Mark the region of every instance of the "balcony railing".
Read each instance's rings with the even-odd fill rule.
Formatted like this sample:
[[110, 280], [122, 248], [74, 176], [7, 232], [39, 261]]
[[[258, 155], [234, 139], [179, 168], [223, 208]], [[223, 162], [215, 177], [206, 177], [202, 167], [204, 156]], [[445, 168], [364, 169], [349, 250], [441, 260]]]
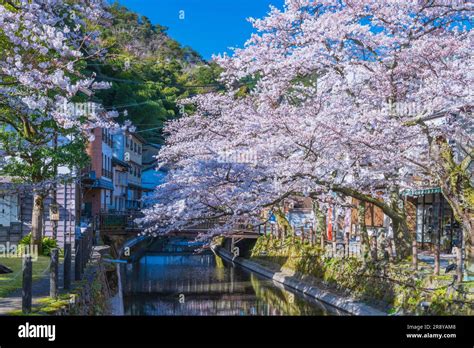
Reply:
[[113, 180], [113, 172], [108, 170], [103, 169], [102, 172], [102, 176], [110, 179]]
[[138, 218], [144, 216], [137, 212], [126, 212], [128, 213], [121, 212], [117, 212], [113, 213], [109, 212], [107, 213], [101, 213], [98, 220], [99, 228], [102, 229], [113, 229], [136, 228], [138, 227], [134, 220]]

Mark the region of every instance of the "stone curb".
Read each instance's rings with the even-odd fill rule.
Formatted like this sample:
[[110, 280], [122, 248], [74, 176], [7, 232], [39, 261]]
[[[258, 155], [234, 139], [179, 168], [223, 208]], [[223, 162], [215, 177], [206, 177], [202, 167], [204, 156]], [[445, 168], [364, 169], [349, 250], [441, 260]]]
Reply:
[[239, 257], [234, 257], [231, 253], [219, 246], [211, 246], [212, 250], [218, 255], [229, 261], [240, 265], [243, 267], [267, 277], [317, 299], [323, 302], [353, 315], [370, 316], [386, 316], [387, 313], [374, 308], [362, 302], [357, 301], [348, 297], [343, 297], [327, 291], [326, 290], [322, 290], [298, 279], [293, 275], [283, 272], [275, 272], [268, 269], [255, 262]]

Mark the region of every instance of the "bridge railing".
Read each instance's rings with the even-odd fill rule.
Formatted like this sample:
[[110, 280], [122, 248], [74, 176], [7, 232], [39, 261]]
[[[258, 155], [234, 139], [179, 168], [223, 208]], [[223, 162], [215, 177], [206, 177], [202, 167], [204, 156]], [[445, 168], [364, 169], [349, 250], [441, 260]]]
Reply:
[[138, 226], [135, 222], [135, 218], [136, 219], [143, 216], [139, 213], [135, 212], [131, 213], [117, 212], [116, 213], [112, 212], [102, 213], [98, 215], [97, 228], [102, 230], [103, 229], [112, 230], [117, 229], [138, 228]]

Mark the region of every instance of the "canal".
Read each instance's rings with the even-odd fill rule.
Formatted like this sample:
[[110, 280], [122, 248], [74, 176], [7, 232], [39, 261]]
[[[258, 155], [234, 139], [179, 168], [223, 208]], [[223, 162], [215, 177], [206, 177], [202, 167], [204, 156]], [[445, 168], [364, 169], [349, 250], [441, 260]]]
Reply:
[[125, 315], [187, 316], [220, 315], [244, 316], [253, 315], [267, 316], [290, 315], [344, 315], [335, 309], [299, 292], [291, 290], [276, 282], [228, 262], [210, 252], [198, 254], [190, 252], [162, 251], [160, 252], [147, 252], [137, 262], [123, 265], [122, 276]]

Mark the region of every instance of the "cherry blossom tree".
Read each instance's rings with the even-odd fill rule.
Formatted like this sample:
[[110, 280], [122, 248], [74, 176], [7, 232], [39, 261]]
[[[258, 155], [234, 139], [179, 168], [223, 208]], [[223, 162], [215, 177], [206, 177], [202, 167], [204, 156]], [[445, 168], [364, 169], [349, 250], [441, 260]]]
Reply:
[[209, 94], [190, 100], [196, 105], [197, 113], [169, 123], [167, 146], [160, 155], [161, 161], [171, 169], [169, 181], [157, 189], [157, 204], [146, 212], [145, 221], [158, 231], [166, 231], [209, 217], [226, 216], [229, 223], [210, 233], [221, 233], [241, 216], [257, 219], [263, 208], [273, 206], [289, 195], [301, 194], [326, 202], [331, 199], [333, 192], [370, 202], [380, 207], [393, 221], [398, 256], [404, 257], [409, 254], [411, 241], [400, 197], [401, 190], [427, 184], [439, 186], [462, 224], [468, 245], [472, 242], [472, 178], [469, 170], [473, 155], [472, 119], [470, 86], [472, 82], [472, 2], [423, 1], [411, 2], [389, 1], [286, 0], [283, 11], [273, 7], [266, 18], [250, 19], [256, 30], [243, 49], [236, 49], [232, 56], [219, 56], [215, 59], [223, 68], [222, 79], [228, 88], [225, 94]]
[[[109, 17], [103, 0], [66, 1], [62, 0], [33, 0], [7, 1], [0, 1], [0, 118], [2, 155], [7, 156], [4, 160], [11, 160], [0, 169], [17, 168], [31, 168], [27, 171], [16, 172], [21, 178], [28, 174], [28, 182], [34, 186], [34, 201], [32, 223], [32, 241], [35, 245], [40, 243], [42, 232], [43, 201], [48, 191], [44, 184], [50, 184], [52, 166], [70, 161], [74, 157], [62, 161], [50, 151], [53, 147], [53, 140], [62, 134], [66, 136], [89, 137], [93, 128], [97, 127], [114, 128], [118, 127], [113, 120], [115, 113], [107, 112], [99, 106], [92, 108], [77, 108], [74, 103], [87, 101], [97, 89], [108, 88], [107, 84], [96, 82], [94, 76], [87, 76], [82, 73], [86, 59], [100, 59], [105, 50], [100, 45], [98, 34], [93, 28], [98, 25], [105, 25]], [[77, 148], [78, 144], [73, 143], [63, 146], [67, 154]]]

